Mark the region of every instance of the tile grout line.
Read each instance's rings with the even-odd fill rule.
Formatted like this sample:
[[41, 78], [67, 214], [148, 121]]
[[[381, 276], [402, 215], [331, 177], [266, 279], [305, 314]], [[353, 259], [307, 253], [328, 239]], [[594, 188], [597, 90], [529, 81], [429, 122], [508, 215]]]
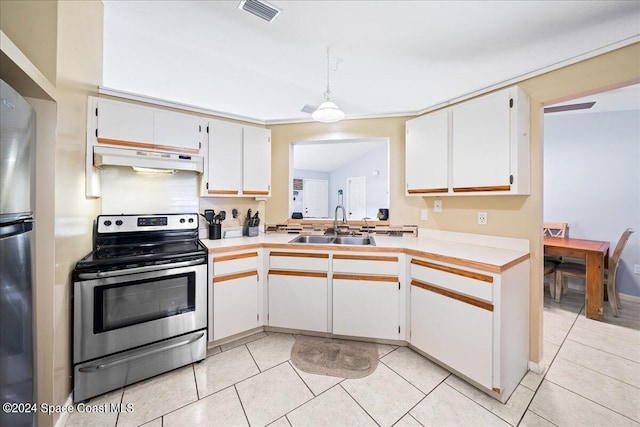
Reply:
[[[620, 382], [636, 389], [640, 389], [640, 387], [637, 386], [633, 384], [628, 383], [625, 381], [618, 378], [613, 377], [607, 374], [591, 368], [583, 365], [581, 364], [577, 361], [572, 360], [562, 357], [561, 359], [567, 362], [571, 363], [591, 372], [593, 372], [599, 374], [615, 381]], [[554, 381], [550, 380], [548, 381], [552, 382]], [[636, 364], [638, 364], [637, 361]], [[609, 354], [611, 353], [606, 353]], [[624, 359], [627, 360], [629, 359]]]
[[[616, 356], [631, 362], [638, 364], [640, 364], [640, 362], [612, 352], [605, 350], [583, 342], [567, 337], [568, 340], [585, 346], [593, 349], [598, 350], [610, 355]], [[611, 337], [611, 335], [604, 334], [600, 332], [595, 331], [591, 331], [585, 328], [578, 326], [579, 328], [584, 329], [590, 334], [592, 333], [596, 333], [607, 336], [607, 337]], [[640, 346], [640, 343], [636, 343], [613, 336], [613, 338], [618, 339], [622, 341]]]
[[567, 391], [582, 399], [589, 401], [609, 411], [619, 415], [635, 423], [639, 423], [639, 422], [613, 409], [582, 395], [566, 387], [552, 381], [546, 379], [546, 381]]
[[195, 372], [195, 363], [192, 363], [192, 369], [193, 377], [195, 385], [197, 400], [195, 401], [199, 401], [201, 399], [199, 393], [197, 380]]
[[287, 362], [292, 368], [295, 373], [296, 374], [311, 393], [314, 397], [314, 398], [320, 395], [321, 393], [317, 395], [311, 390], [309, 386], [300, 375], [293, 363], [292, 364], [291, 359], [288, 359]]
[[341, 387], [350, 398], [363, 410], [366, 415], [370, 417], [370, 418], [376, 425], [380, 426], [380, 424], [356, 399], [348, 392], [342, 383], [335, 385]]
[[[553, 364], [557, 358], [563, 346], [580, 315], [584, 309], [584, 303], [581, 309], [577, 314], [567, 332], [562, 342], [558, 347], [558, 350], [553, 357], [546, 370], [542, 374], [542, 378], [540, 382], [537, 386], [535, 390], [533, 390], [534, 394], [529, 402], [526, 407], [518, 423], [519, 425], [526, 413], [529, 409], [546, 377]], [[519, 385], [523, 384], [520, 381]], [[544, 341], [544, 335], [543, 337], [543, 343]]]
[[231, 386], [233, 387], [239, 402], [240, 402], [241, 407], [246, 420], [248, 425], [250, 426], [251, 425], [247, 415], [241, 398], [239, 395], [239, 393], [235, 384]]
[[[451, 385], [447, 383], [443, 384], [447, 386], [462, 396], [468, 399], [475, 404], [489, 413], [507, 424], [507, 425], [512, 426], [512, 424], [491, 410], [492, 409], [487, 408], [483, 405], [461, 391]], [[506, 405], [506, 403], [502, 405]], [[492, 398], [494, 397], [489, 396]], [[533, 396], [532, 399], [530, 400], [533, 400]], [[526, 408], [525, 411], [523, 412], [526, 412]]]

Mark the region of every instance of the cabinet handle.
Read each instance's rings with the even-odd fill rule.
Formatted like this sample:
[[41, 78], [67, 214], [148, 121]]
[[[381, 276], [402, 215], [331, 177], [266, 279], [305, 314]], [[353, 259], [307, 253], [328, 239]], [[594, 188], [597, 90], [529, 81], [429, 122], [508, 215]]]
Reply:
[[446, 297], [460, 301], [464, 303], [472, 305], [485, 310], [493, 312], [494, 308], [493, 304], [485, 301], [474, 298], [451, 291], [434, 285], [414, 279], [411, 281], [411, 285], [428, 291], [439, 294]]

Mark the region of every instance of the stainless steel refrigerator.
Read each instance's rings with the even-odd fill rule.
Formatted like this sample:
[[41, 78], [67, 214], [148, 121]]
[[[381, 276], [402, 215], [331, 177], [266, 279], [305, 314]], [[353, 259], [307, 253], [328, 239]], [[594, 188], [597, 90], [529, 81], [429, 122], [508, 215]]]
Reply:
[[[0, 404], [12, 403], [25, 404], [35, 404], [34, 381], [33, 289], [33, 216], [35, 200], [34, 171], [36, 124], [36, 115], [28, 103], [14, 90], [0, 79], [0, 362]], [[25, 411], [15, 404], [0, 410], [0, 426], [35, 426], [35, 412]]]

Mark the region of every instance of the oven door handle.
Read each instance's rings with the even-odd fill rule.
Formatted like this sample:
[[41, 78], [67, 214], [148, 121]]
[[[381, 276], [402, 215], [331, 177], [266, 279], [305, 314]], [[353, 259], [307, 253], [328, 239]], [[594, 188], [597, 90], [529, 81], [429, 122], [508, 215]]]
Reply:
[[149, 351], [145, 351], [132, 356], [128, 356], [102, 364], [96, 365], [92, 365], [79, 368], [79, 372], [95, 372], [100, 370], [109, 368], [136, 360], [145, 357], [179, 347], [191, 344], [202, 338], [204, 335], [204, 331], [199, 334], [189, 339], [181, 341], [165, 346], [161, 346]]
[[96, 279], [120, 276], [125, 275], [138, 273], [152, 271], [157, 271], [159, 267], [175, 268], [191, 266], [201, 264], [207, 259], [203, 257], [193, 260], [174, 263], [167, 263], [145, 266], [126, 269], [93, 273], [81, 273], [77, 276], [81, 279]]

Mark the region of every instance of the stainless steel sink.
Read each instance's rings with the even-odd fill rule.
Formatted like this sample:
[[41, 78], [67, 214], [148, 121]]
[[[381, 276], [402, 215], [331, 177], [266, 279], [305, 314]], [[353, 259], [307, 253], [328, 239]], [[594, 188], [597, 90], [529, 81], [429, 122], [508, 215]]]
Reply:
[[317, 244], [328, 244], [332, 243], [335, 237], [334, 236], [312, 235], [300, 235], [295, 238], [288, 243], [296, 243]]
[[357, 236], [337, 236], [339, 237], [323, 235], [299, 235], [290, 241], [289, 243], [318, 244], [329, 244], [352, 245], [363, 245], [376, 246], [373, 237]]
[[352, 236], [337, 236], [333, 242], [333, 244], [352, 245], [364, 245], [375, 246], [375, 242], [373, 237]]

